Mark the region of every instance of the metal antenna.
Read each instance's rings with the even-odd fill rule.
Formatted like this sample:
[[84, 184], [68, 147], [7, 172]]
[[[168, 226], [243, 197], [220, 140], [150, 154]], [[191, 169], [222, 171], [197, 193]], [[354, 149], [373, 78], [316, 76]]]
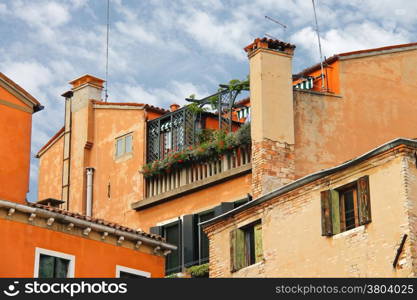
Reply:
[[316, 11], [315, 4], [314, 0], [312, 0], [314, 14], [316, 30], [318, 42], [320, 58], [321, 76], [321, 85], [322, 83], [321, 89], [324, 90], [325, 90], [324, 74], [323, 59], [322, 51], [320, 34], [318, 24]]
[[107, 25], [106, 44], [106, 61], [105, 80], [105, 102], [107, 102], [108, 98], [108, 70], [109, 52], [109, 30], [110, 26], [109, 17], [110, 0], [107, 0]]

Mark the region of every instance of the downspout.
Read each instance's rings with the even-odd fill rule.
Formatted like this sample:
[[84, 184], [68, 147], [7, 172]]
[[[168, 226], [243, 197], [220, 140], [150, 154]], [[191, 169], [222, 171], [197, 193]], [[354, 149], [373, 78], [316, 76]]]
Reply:
[[61, 95], [65, 98], [65, 114], [64, 133], [63, 137], [64, 141], [63, 146], [63, 154], [62, 177], [61, 196], [61, 200], [65, 201], [65, 205], [67, 210], [69, 210], [70, 182], [71, 160], [71, 143], [72, 121], [72, 108], [71, 110], [73, 93], [72, 91], [68, 91]]
[[90, 168], [86, 168], [87, 181], [86, 194], [86, 214], [88, 217], [92, 217], [93, 194], [93, 180], [94, 168], [88, 167]]

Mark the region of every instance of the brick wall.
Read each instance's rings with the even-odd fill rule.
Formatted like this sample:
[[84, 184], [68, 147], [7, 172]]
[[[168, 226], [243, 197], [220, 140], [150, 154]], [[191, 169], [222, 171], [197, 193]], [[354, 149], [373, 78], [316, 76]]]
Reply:
[[294, 145], [290, 145], [286, 143], [281, 143], [264, 138], [262, 141], [258, 142], [254, 141], [252, 144], [252, 193], [254, 198], [258, 198], [258, 197], [282, 186], [289, 183], [294, 180]]
[[[233, 216], [205, 228], [210, 240], [210, 277], [413, 277], [416, 273], [416, 246], [417, 174], [413, 152], [403, 149], [390, 151], [346, 170], [318, 180], [287, 193], [247, 209]], [[355, 181], [365, 175], [369, 175], [372, 218], [372, 222], [330, 237], [322, 236], [321, 223], [320, 191], [337, 188]], [[230, 231], [260, 219], [262, 223], [262, 234], [264, 260], [235, 272], [231, 272], [230, 261]], [[409, 234], [408, 239], [400, 256], [397, 267], [393, 268], [392, 264], [404, 234]]]

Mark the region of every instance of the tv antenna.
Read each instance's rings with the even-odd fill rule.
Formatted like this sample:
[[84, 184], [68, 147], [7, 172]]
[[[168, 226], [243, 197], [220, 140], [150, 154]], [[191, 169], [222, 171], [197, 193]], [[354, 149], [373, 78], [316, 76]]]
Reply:
[[317, 34], [318, 45], [319, 49], [320, 58], [321, 76], [321, 88], [324, 92], [325, 88], [324, 75], [323, 56], [322, 52], [321, 41], [318, 23], [317, 18], [315, 3], [315, 2], [316, 1], [312, 0], [313, 9], [314, 13], [315, 25], [315, 30]]
[[[284, 30], [284, 38], [286, 35], [287, 25], [286, 25], [279, 21], [273, 18], [266, 15], [265, 14], [265, 18], [281, 26]], [[265, 34], [266, 36], [271, 37], [273, 37], [267, 34]], [[274, 37], [274, 38], [278, 40], [278, 39]]]
[[286, 25], [271, 17], [267, 16], [265, 16], [265, 18], [283, 27], [285, 31], [287, 29], [287, 25]]
[[106, 58], [105, 77], [105, 102], [107, 102], [108, 98], [108, 71], [109, 53], [109, 38], [110, 20], [109, 16], [110, 4], [110, 0], [107, 0], [107, 21], [106, 44]]

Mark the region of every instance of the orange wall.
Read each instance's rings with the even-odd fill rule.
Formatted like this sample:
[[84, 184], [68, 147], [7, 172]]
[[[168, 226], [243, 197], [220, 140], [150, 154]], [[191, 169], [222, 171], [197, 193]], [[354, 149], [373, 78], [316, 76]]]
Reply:
[[[143, 110], [95, 109], [95, 145], [91, 151], [90, 160], [90, 165], [95, 168], [94, 176], [93, 215], [96, 217], [128, 225], [136, 228], [138, 224], [126, 223], [126, 213], [131, 210], [130, 204], [143, 198], [143, 187], [142, 176], [139, 172], [144, 162], [145, 134], [145, 118]], [[115, 142], [117, 137], [127, 134], [132, 133], [133, 152], [119, 158], [115, 158]], [[110, 197], [108, 194], [109, 183], [110, 185]]]
[[[325, 86], [328, 92], [338, 94], [340, 93], [340, 89], [339, 66], [339, 61], [335, 61], [324, 68], [325, 82]], [[319, 77], [314, 82], [313, 91], [322, 91], [321, 68], [308, 74], [308, 76]], [[295, 84], [299, 83], [303, 80], [300, 79], [293, 82]]]
[[196, 213], [211, 209], [223, 202], [231, 202], [239, 200], [247, 196], [247, 193], [250, 193], [251, 183], [251, 174], [247, 174], [210, 187], [205, 188], [196, 192], [186, 195], [180, 197], [155, 206], [144, 209], [137, 212], [131, 210], [127, 212], [128, 216], [126, 220], [130, 226], [138, 226], [145, 231], [149, 231], [149, 228], [156, 225], [157, 223], [165, 221], [184, 215]]
[[[26, 198], [26, 193], [28, 192], [30, 169], [31, 124], [32, 120], [32, 113], [25, 112], [0, 104], [0, 199], [3, 199], [20, 203], [24, 203]], [[30, 108], [23, 103], [0, 86], [0, 99], [20, 106]]]
[[417, 86], [417, 50], [340, 61], [340, 97], [334, 96], [323, 96], [305, 92], [294, 92], [296, 177], [298, 178], [312, 172], [342, 163], [368, 151], [392, 139], [399, 137], [417, 138], [417, 124], [416, 120], [417, 110], [416, 92]]
[[0, 219], [0, 267], [0, 277], [33, 277], [34, 273], [35, 247], [61, 252], [75, 256], [75, 277], [115, 277], [116, 265], [119, 265], [148, 272], [150, 272], [152, 277], [164, 277], [165, 262], [163, 257], [152, 255], [122, 247], [55, 231], [10, 220]]
[[64, 139], [61, 136], [40, 158], [39, 168], [38, 187], [38, 199], [41, 200], [48, 198], [61, 199], [62, 193], [62, 177], [63, 155], [63, 143]]

